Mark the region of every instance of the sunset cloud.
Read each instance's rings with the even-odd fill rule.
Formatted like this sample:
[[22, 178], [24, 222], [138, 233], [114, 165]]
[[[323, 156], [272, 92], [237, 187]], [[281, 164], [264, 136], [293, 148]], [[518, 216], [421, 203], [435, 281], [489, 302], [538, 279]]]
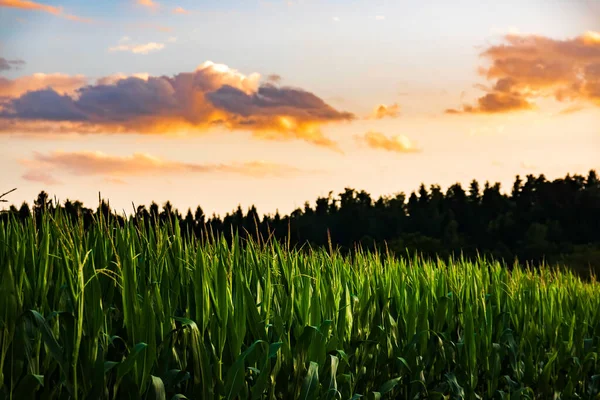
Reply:
[[281, 82], [282, 78], [280, 75], [276, 74], [271, 74], [267, 76], [267, 81], [275, 84], [279, 84]]
[[378, 105], [374, 110], [372, 114], [367, 118], [371, 119], [382, 119], [386, 117], [395, 118], [399, 117], [400, 106], [395, 103], [389, 106], [382, 104]]
[[562, 110], [557, 114], [562, 115], [567, 115], [576, 113], [581, 111], [585, 109], [585, 107], [581, 105], [572, 105], [574, 106], [570, 106]]
[[13, 69], [17, 69], [20, 68], [25, 65], [25, 61], [17, 59], [15, 60], [9, 60], [2, 57], [0, 57], [0, 71], [5, 71]]
[[537, 166], [529, 162], [523, 161], [520, 163], [520, 167], [524, 169], [530, 170], [534, 170], [537, 169]]
[[62, 13], [62, 9], [61, 8], [48, 5], [32, 1], [24, 0], [0, 0], [0, 7], [16, 8], [19, 9], [31, 11], [40, 11], [49, 13], [54, 15], [58, 15]]
[[145, 153], [135, 153], [130, 156], [114, 156], [99, 152], [65, 152], [59, 151], [46, 154], [35, 152], [33, 158], [20, 161], [28, 168], [22, 179], [50, 184], [56, 184], [60, 182], [46, 171], [59, 171], [70, 176], [100, 176], [113, 182], [118, 181], [123, 182], [122, 177], [132, 177], [181, 174], [203, 174], [212, 173], [241, 175], [254, 178], [273, 177], [285, 177], [308, 171], [304, 171], [291, 166], [260, 161], [225, 163], [189, 163], [165, 160]]
[[157, 51], [161, 50], [166, 46], [161, 43], [152, 42], [142, 44], [120, 44], [116, 46], [108, 48], [110, 52], [118, 51], [125, 51], [130, 52], [136, 54], [144, 54], [144, 55]]
[[536, 109], [534, 100], [540, 98], [553, 98], [559, 102], [576, 101], [590, 102], [600, 106], [600, 34], [596, 32], [588, 32], [580, 36], [563, 40], [559, 40], [537, 35], [512, 33], [504, 36], [503, 44], [489, 46], [480, 55], [492, 62], [487, 68], [480, 68], [480, 74], [493, 84], [490, 88], [482, 87], [488, 93], [478, 99], [476, 106], [464, 105], [461, 110], [451, 109], [445, 111], [449, 113], [500, 113]]
[[403, 135], [387, 136], [379, 132], [370, 131], [361, 136], [356, 136], [355, 139], [359, 142], [364, 144], [371, 148], [376, 149], [384, 150], [392, 152], [405, 153], [420, 152], [420, 149], [416, 147], [414, 143], [407, 137]]
[[[354, 120], [354, 114], [337, 110], [312, 93], [298, 88], [282, 87], [269, 83], [260, 84], [260, 74], [245, 75], [224, 65], [205, 62], [192, 72], [183, 72], [173, 76], [113, 77], [99, 79], [96, 84], [83, 84], [73, 92], [71, 84], [75, 83], [66, 79], [59, 91], [52, 85], [25, 78], [23, 82], [5, 80], [6, 93], [17, 93], [0, 105], [0, 131], [24, 130], [87, 133], [161, 133], [196, 132], [219, 126], [232, 130], [243, 130], [251, 132], [257, 137], [270, 140], [300, 139], [316, 145], [337, 149], [335, 142], [324, 136], [320, 129], [323, 124]], [[37, 88], [23, 91], [22, 85], [36, 86], [29, 81], [36, 83]]]
[[0, 0], [0, 7], [12, 8], [30, 11], [34, 11], [45, 12], [57, 16], [63, 17], [67, 19], [79, 22], [91, 22], [91, 19], [68, 14], [64, 14], [62, 7], [57, 7], [40, 3], [34, 1], [24, 0]]
[[96, 85], [111, 85], [115, 84], [119, 81], [131, 77], [135, 77], [147, 81], [150, 77], [148, 73], [137, 73], [129, 75], [121, 73], [118, 73], [104, 77], [100, 78], [96, 81]]
[[58, 94], [74, 93], [79, 88], [87, 84], [88, 80], [84, 75], [70, 75], [57, 73], [51, 74], [37, 73], [32, 75], [20, 77], [12, 80], [6, 78], [0, 77], [0, 99], [4, 97], [18, 97], [29, 91], [36, 91], [50, 88]]
[[54, 185], [61, 184], [61, 182], [53, 177], [51, 174], [42, 170], [27, 170], [22, 176], [23, 179], [28, 181], [35, 182], [39, 182], [48, 185]]
[[180, 14], [188, 14], [191, 12], [179, 6], [173, 9], [173, 13]]
[[518, 93], [513, 93], [493, 92], [485, 95], [477, 100], [477, 105], [475, 106], [464, 104], [461, 110], [449, 109], [445, 112], [449, 114], [470, 113], [498, 113], [523, 110], [530, 110], [536, 108], [535, 105]]
[[137, 0], [137, 4], [140, 5], [150, 8], [154, 9], [158, 7], [159, 5], [158, 3], [152, 0]]

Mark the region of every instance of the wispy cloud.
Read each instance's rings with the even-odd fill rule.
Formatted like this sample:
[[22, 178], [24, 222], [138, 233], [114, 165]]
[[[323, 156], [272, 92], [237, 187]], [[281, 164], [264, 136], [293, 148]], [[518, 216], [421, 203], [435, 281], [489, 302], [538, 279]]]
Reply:
[[386, 117], [395, 118], [399, 117], [400, 106], [396, 103], [388, 106], [383, 104], [378, 105], [374, 110], [371, 115], [366, 118], [368, 119], [381, 119]]
[[159, 8], [158, 7], [159, 5], [160, 4], [152, 0], [137, 0], [137, 4], [139, 5], [153, 9]]
[[23, 179], [28, 181], [35, 182], [39, 182], [48, 185], [57, 185], [62, 183], [62, 182], [53, 177], [50, 173], [40, 169], [35, 169], [33, 170], [29, 170], [25, 172], [22, 176]]
[[191, 12], [187, 10], [180, 6], [177, 7], [173, 9], [173, 13], [178, 14], [188, 14]]
[[152, 52], [155, 52], [163, 49], [166, 46], [162, 43], [152, 42], [141, 44], [130, 43], [130, 39], [127, 37], [125, 37], [120, 40], [118, 45], [109, 48], [108, 50], [112, 52], [119, 51], [123, 51], [130, 52], [136, 54], [142, 54], [146, 55]]
[[586, 107], [582, 105], [573, 105], [561, 110], [558, 114], [561, 115], [567, 115], [576, 113], [586, 109]]
[[490, 88], [477, 85], [488, 93], [478, 99], [476, 105], [464, 104], [461, 109], [447, 109], [447, 113], [455, 114], [470, 113], [497, 113], [532, 110], [537, 108], [535, 100], [541, 98], [553, 98], [559, 102], [584, 101], [600, 106], [600, 32], [587, 32], [579, 36], [563, 40], [554, 39], [538, 35], [511, 33], [504, 35], [504, 43], [490, 46], [480, 54], [492, 62], [487, 68], [480, 68], [480, 74], [493, 84]]
[[281, 82], [282, 78], [280, 75], [276, 74], [271, 74], [267, 76], [267, 81], [275, 84], [279, 84]]
[[531, 163], [526, 161], [522, 161], [520, 164], [521, 168], [529, 170], [533, 170], [537, 169], [537, 166]]
[[32, 11], [40, 11], [56, 15], [62, 14], [62, 9], [59, 7], [52, 6], [32, 1], [24, 0], [0, 0], [0, 7], [6, 7]]
[[256, 178], [273, 177], [286, 177], [303, 173], [313, 173], [318, 171], [303, 170], [288, 165], [258, 161], [223, 163], [189, 163], [167, 160], [144, 153], [135, 153], [129, 156], [115, 156], [100, 152], [67, 152], [57, 151], [47, 154], [34, 152], [32, 159], [20, 160], [22, 164], [28, 167], [27, 172], [23, 175], [23, 179], [51, 184], [58, 184], [60, 182], [46, 171], [60, 171], [60, 173], [72, 176], [100, 176], [113, 183], [122, 183], [124, 177], [135, 177], [163, 175], [199, 174], [226, 174], [239, 175]]
[[163, 49], [166, 46], [162, 43], [150, 42], [143, 44], [125, 44], [119, 45], [109, 48], [109, 51], [126, 51], [131, 52], [135, 54], [142, 54], [146, 55], [152, 52], [158, 51]]
[[5, 71], [13, 69], [19, 69], [25, 65], [25, 61], [19, 59], [11, 60], [5, 59], [7, 58], [0, 57], [0, 71]]
[[45, 4], [33, 1], [25, 0], [0, 0], [0, 7], [12, 8], [30, 11], [35, 11], [48, 13], [57, 16], [65, 18], [73, 21], [82, 22], [90, 22], [93, 21], [89, 18], [85, 18], [74, 15], [69, 14], [65, 14], [62, 7], [58, 7]]
[[403, 135], [387, 136], [379, 132], [370, 131], [361, 136], [355, 136], [355, 138], [358, 142], [366, 145], [371, 148], [400, 153], [412, 153], [421, 151], [409, 138]]
[[[322, 133], [320, 128], [323, 124], [352, 121], [356, 117], [351, 113], [337, 110], [314, 94], [298, 88], [281, 87], [270, 82], [262, 83], [260, 74], [245, 75], [224, 65], [205, 62], [192, 72], [182, 72], [171, 77], [163, 76], [156, 77], [145, 75], [122, 77], [118, 75], [102, 78], [91, 84], [83, 76], [81, 86], [73, 91], [72, 85], [78, 82], [65, 79], [62, 91], [56, 90], [52, 84], [25, 77], [20, 80], [0, 80], [0, 91], [3, 82], [14, 94], [4, 101], [0, 113], [0, 131], [42, 132], [113, 133], [147, 133], [162, 134], [182, 132], [190, 133], [203, 131], [215, 127], [252, 132], [255, 137], [267, 140], [287, 140], [298, 139], [316, 145], [339, 151], [336, 143]], [[28, 81], [33, 81], [38, 89], [23, 91], [25, 84], [33, 85]]]

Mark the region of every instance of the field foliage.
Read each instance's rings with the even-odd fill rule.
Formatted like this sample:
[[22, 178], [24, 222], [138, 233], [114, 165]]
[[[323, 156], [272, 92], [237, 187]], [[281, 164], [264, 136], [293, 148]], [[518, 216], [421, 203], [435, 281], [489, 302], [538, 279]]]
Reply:
[[543, 267], [531, 269], [488, 261], [431, 262], [358, 252], [350, 258], [327, 250], [290, 249], [276, 242], [232, 242], [211, 238], [200, 240], [166, 224], [155, 227], [127, 223], [122, 227], [101, 219], [88, 230], [57, 213], [44, 215], [42, 221], [0, 223], [0, 399], [345, 399], [509, 399], [600, 399], [600, 287], [594, 280], [584, 281], [571, 273]]

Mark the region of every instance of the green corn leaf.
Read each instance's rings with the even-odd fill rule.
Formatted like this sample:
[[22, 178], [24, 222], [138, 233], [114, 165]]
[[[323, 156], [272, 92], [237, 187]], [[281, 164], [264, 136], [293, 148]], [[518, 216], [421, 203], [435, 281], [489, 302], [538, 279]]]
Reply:
[[151, 400], [166, 400], [166, 393], [164, 384], [162, 380], [158, 377], [151, 375], [150, 383], [146, 397], [146, 399]]
[[313, 399], [318, 387], [319, 382], [318, 371], [319, 367], [316, 362], [311, 361], [306, 375], [304, 379], [300, 393], [299, 399], [304, 400]]
[[141, 342], [136, 344], [124, 361], [120, 363], [117, 367], [117, 379], [119, 380], [123, 378], [134, 366], [136, 362], [140, 357], [142, 353], [146, 350], [148, 344]]

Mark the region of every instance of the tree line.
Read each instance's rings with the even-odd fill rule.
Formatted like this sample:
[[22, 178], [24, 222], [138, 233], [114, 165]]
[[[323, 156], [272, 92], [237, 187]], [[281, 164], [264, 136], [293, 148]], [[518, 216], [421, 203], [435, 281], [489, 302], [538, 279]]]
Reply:
[[35, 198], [32, 209], [25, 201], [19, 208], [13, 205], [1, 216], [5, 221], [12, 215], [21, 221], [60, 209], [74, 221], [81, 220], [85, 228], [93, 224], [99, 213], [122, 224], [127, 218], [152, 225], [163, 223], [178, 224], [183, 234], [201, 237], [209, 232], [213, 235], [223, 235], [228, 241], [236, 232], [244, 238], [268, 238], [285, 242], [293, 246], [333, 246], [345, 251], [351, 251], [359, 246], [364, 249], [380, 249], [403, 255], [418, 253], [423, 256], [445, 258], [451, 256], [474, 257], [487, 256], [510, 263], [516, 260], [565, 264], [579, 270], [600, 267], [600, 181], [595, 170], [590, 170], [587, 176], [567, 174], [564, 178], [549, 180], [542, 174], [538, 176], [528, 175], [523, 179], [517, 175], [509, 193], [502, 193], [500, 184], [487, 182], [482, 186], [474, 179], [465, 190], [459, 183], [451, 185], [444, 193], [439, 185], [422, 186], [408, 196], [403, 193], [373, 199], [368, 192], [348, 188], [334, 197], [331, 191], [327, 197], [318, 197], [313, 205], [308, 202], [288, 215], [267, 214], [260, 217], [254, 205], [244, 212], [240, 206], [223, 217], [215, 215], [207, 216], [200, 206], [183, 214], [167, 202], [161, 206], [152, 201], [149, 207], [141, 205], [128, 217], [115, 213], [104, 199], [96, 209], [87, 208], [79, 201], [54, 202], [44, 190]]

